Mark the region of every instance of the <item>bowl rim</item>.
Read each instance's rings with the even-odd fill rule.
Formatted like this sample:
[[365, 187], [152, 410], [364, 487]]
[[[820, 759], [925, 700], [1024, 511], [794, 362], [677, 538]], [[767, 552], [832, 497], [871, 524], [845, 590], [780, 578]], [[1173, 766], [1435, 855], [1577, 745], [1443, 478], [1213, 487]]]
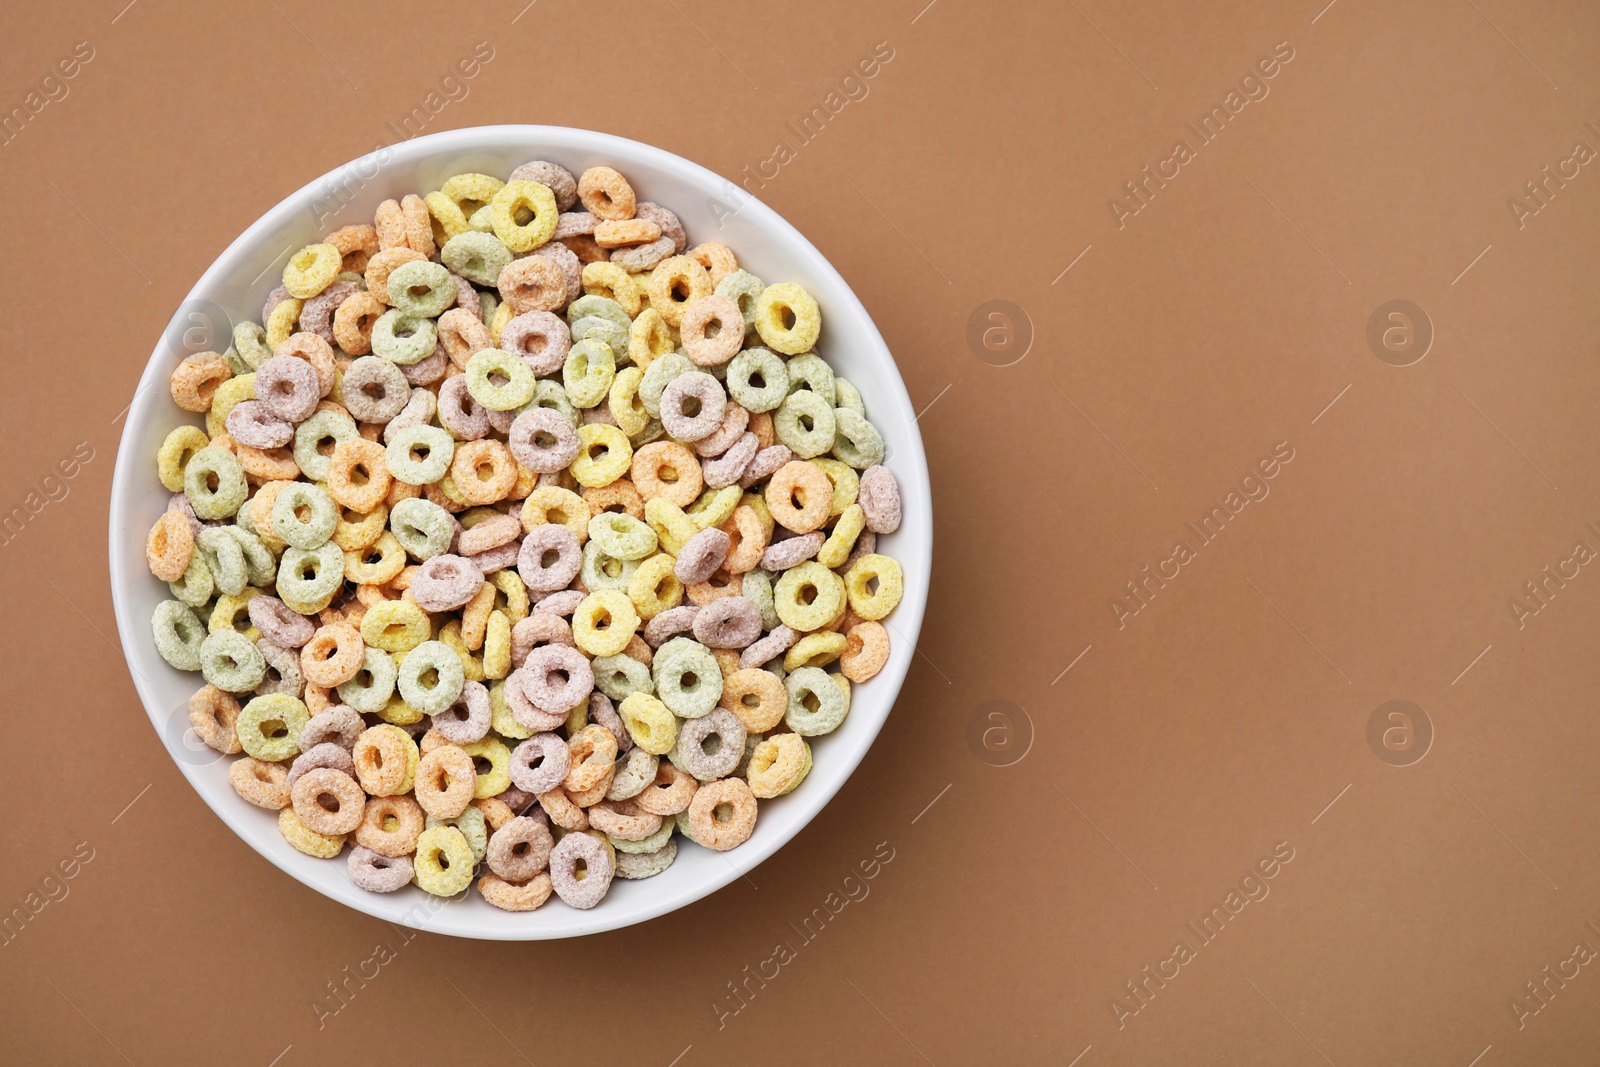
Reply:
[[[667, 914], [709, 896], [755, 868], [795, 838], [835, 796], [866, 756], [901, 691], [920, 634], [932, 569], [932, 502], [926, 454], [905, 383], [894, 357], [858, 295], [832, 264], [795, 226], [731, 179], [664, 149], [617, 135], [571, 127], [524, 124], [496, 124], [443, 131], [384, 146], [333, 168], [285, 196], [227, 245], [189, 290], [156, 340], [129, 407], [119, 440], [108, 507], [109, 580], [119, 639], [140, 701], [168, 754], [203, 803], [250, 848], [303, 885], [357, 912], [426, 932], [486, 940], [517, 941], [577, 937], [632, 926]], [[892, 661], [873, 680], [883, 705], [858, 747], [829, 754], [834, 779], [793, 798], [804, 803], [793, 824], [735, 854], [742, 862], [717, 865], [709, 877], [623, 912], [600, 907], [574, 912], [577, 918], [551, 930], [535, 925], [490, 929], [474, 921], [448, 922], [449, 909], [409, 907], [397, 914], [376, 907], [392, 897], [376, 894], [342, 897], [263, 849], [245, 828], [244, 816], [258, 814], [241, 800], [238, 805], [216, 805], [201, 782], [208, 768], [178, 759], [156, 709], [160, 702], [152, 683], [135, 667], [133, 650], [149, 643], [148, 624], [132, 617], [131, 583], [150, 577], [125, 556], [128, 532], [123, 517], [131, 513], [135, 496], [149, 491], [143, 480], [154, 476], [135, 467], [149, 459], [132, 448], [138, 409], [159, 402], [144, 395], [168, 374], [166, 340], [184, 309], [216, 288], [269, 234], [315, 203], [329, 181], [376, 159], [378, 167], [425, 164], [430, 156], [496, 150], [509, 142], [523, 142], [573, 153], [594, 153], [671, 176], [697, 189], [714, 189], [736, 200], [739, 214], [752, 211], [755, 224], [776, 234], [776, 243], [810, 273], [833, 282], [853, 309], [851, 327], [869, 356], [886, 364], [893, 389], [872, 403], [888, 406], [887, 416], [906, 420], [909, 447], [896, 448], [893, 469], [901, 487], [905, 518], [896, 538], [905, 538], [905, 554], [923, 562], [920, 573], [910, 574], [893, 629], [911, 653]]]

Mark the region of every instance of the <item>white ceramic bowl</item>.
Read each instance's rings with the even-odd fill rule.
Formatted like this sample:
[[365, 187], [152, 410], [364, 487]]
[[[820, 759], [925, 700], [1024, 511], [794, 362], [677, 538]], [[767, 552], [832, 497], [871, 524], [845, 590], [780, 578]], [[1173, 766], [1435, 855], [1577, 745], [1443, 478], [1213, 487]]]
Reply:
[[[196, 284], [153, 351], [127, 416], [114, 474], [109, 521], [110, 577], [120, 639], [145, 710], [179, 768], [216, 814], [256, 851], [309, 887], [371, 916], [432, 932], [485, 939], [516, 940], [568, 937], [623, 927], [672, 911], [712, 893], [759, 864], [796, 835], [836, 793], [864, 756], [887, 716], [912, 660], [925, 608], [931, 561], [931, 497], [925, 457], [910, 402], [892, 356], [859, 299], [819, 251], [777, 214], [726, 179], [666, 151], [614, 136], [561, 127], [495, 126], [438, 133], [381, 149], [308, 184], [268, 212], [228, 247]], [[837, 732], [814, 740], [814, 769], [795, 793], [762, 803], [753, 838], [731, 852], [718, 853], [680, 840], [679, 858], [665, 873], [642, 881], [616, 880], [601, 905], [584, 912], [553, 898], [536, 912], [513, 914], [494, 909], [473, 891], [460, 900], [440, 901], [411, 886], [389, 896], [364, 892], [349, 881], [344, 860], [317, 860], [293, 850], [277, 831], [275, 816], [241, 800], [226, 781], [230, 761], [202, 745], [187, 724], [186, 700], [203, 683], [198, 675], [173, 670], [155, 653], [149, 628], [153, 610], [170, 593], [147, 569], [143, 556], [145, 536], [170, 497], [156, 478], [155, 453], [173, 426], [197, 420], [172, 404], [166, 384], [172, 366], [188, 352], [225, 349], [233, 322], [259, 319], [264, 297], [276, 285], [288, 253], [343, 225], [370, 221], [382, 199], [435, 189], [452, 173], [479, 171], [501, 176], [532, 159], [550, 159], [577, 174], [592, 165], [612, 165], [632, 182], [642, 200], [655, 200], [679, 214], [693, 244], [715, 239], [733, 247], [741, 264], [768, 282], [796, 281], [816, 296], [825, 320], [819, 350], [833, 368], [860, 388], [870, 417], [889, 443], [889, 465], [901, 484], [905, 519], [898, 533], [879, 539], [880, 550], [899, 559], [905, 571], [905, 598], [889, 620], [893, 650], [881, 674], [855, 689], [850, 714]]]

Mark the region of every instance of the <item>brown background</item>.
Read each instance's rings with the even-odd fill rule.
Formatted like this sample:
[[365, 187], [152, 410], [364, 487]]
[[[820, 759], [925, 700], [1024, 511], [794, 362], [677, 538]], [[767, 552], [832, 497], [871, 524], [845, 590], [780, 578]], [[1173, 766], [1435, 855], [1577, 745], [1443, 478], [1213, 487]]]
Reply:
[[[1600, 11], [1590, 4], [1471, 0], [1395, 5], [1366, 0], [1170, 5], [1153, 1], [717, 4], [701, 1], [337, 5], [281, 0], [224, 4], [9, 3], [0, 19], [0, 110], [10, 111], [81, 40], [95, 56], [0, 155], [4, 194], [6, 384], [0, 506], [19, 504], [81, 440], [94, 457], [1, 553], [6, 711], [0, 911], [19, 906], [81, 841], [94, 857], [0, 953], [0, 1010], [10, 1063], [386, 1063], [833, 1063], [1577, 1064], [1600, 1056], [1600, 969], [1585, 966], [1519, 1029], [1511, 998], [1600, 934], [1595, 694], [1600, 577], [1587, 565], [1519, 630], [1509, 599], [1581, 541], [1600, 551], [1594, 243], [1600, 228], [1600, 175], [1585, 167], [1520, 229], [1506, 201], [1583, 141], [1598, 148]], [[160, 330], [191, 284], [234, 235], [295, 187], [376, 145], [482, 39], [496, 54], [426, 129], [521, 121], [589, 127], [653, 142], [737, 179], [882, 40], [895, 58], [759, 195], [808, 234], [856, 288], [899, 358], [927, 445], [938, 510], [934, 583], [920, 655], [889, 723], [853, 781], [789, 848], [716, 896], [646, 926], [574, 942], [497, 945], [401, 934], [302, 888], [238, 842], [189, 790], [150, 729], [116, 649], [105, 563], [105, 511], [122, 410]], [[1281, 441], [1295, 450], [1270, 487], [1121, 629], [1108, 602]], [[1122, 230], [1106, 204], [1249, 71], [1284, 40], [1294, 60]], [[1295, 851], [1269, 887], [1121, 1028], [1110, 1003], [1280, 841]], [[737, 1015], [726, 985], [765, 959], [883, 841], [895, 859]], [[1435, 335], [1425, 359], [1399, 369], [1368, 348], [1367, 317], [1397, 297], [1423, 307]], [[1020, 305], [1034, 334], [1025, 359], [996, 368], [967, 344], [968, 316], [991, 298]], [[1391, 698], [1419, 704], [1435, 731], [1426, 759], [1396, 767], [1368, 744], [1368, 718]], [[383, 941], [397, 956], [321, 1025], [312, 1003]]]

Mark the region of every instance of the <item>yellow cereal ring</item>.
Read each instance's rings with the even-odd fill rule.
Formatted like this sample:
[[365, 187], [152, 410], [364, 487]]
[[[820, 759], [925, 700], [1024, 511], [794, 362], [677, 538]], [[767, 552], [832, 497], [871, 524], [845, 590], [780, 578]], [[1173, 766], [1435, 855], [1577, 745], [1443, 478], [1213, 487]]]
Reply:
[[466, 889], [472, 882], [475, 864], [473, 853], [462, 831], [454, 826], [436, 825], [423, 831], [419, 836], [413, 861], [414, 877], [417, 885], [432, 896], [452, 897]]
[[302, 700], [285, 693], [274, 693], [254, 697], [242, 709], [235, 720], [235, 729], [241, 746], [248, 755], [264, 762], [283, 762], [300, 754], [298, 739], [310, 717]]
[[584, 265], [580, 275], [584, 293], [609, 298], [619, 304], [631, 320], [639, 315], [644, 297], [644, 290], [625, 269], [609, 261], [598, 261]]
[[659, 699], [647, 693], [636, 691], [623, 700], [617, 711], [630, 735], [638, 747], [653, 755], [665, 755], [675, 745], [677, 734], [677, 718]]
[[[393, 694], [383, 708], [376, 712], [376, 716], [384, 722], [398, 726], [405, 726], [417, 723], [424, 717], [424, 713], [409, 704], [397, 694]], [[395, 659], [398, 667], [401, 656], [397, 655]]]
[[537, 526], [549, 523], [559, 523], [568, 527], [578, 539], [580, 546], [587, 541], [591, 511], [587, 502], [575, 492], [556, 486], [545, 486], [537, 489], [526, 498], [521, 513], [521, 520], [525, 532], [531, 533]]
[[415, 602], [401, 599], [376, 605], [368, 609], [362, 621], [360, 629], [363, 640], [368, 645], [391, 653], [408, 651], [431, 637], [431, 628], [427, 615]]
[[507, 746], [492, 736], [479, 741], [459, 746], [474, 761], [476, 772], [475, 798], [480, 799], [496, 796], [510, 788], [510, 766], [511, 752]]
[[491, 727], [497, 735], [513, 740], [524, 740], [532, 736], [535, 731], [517, 722], [506, 701], [504, 683], [498, 683], [489, 688], [491, 712]]
[[466, 216], [455, 202], [440, 191], [427, 193], [422, 199], [430, 215], [435, 243], [441, 246], [449, 240], [469, 230], [470, 226]]
[[379, 542], [387, 527], [389, 510], [386, 505], [381, 504], [366, 514], [356, 513], [342, 508], [331, 539], [345, 552], [355, 552], [371, 547]]
[[662, 497], [658, 497], [645, 502], [645, 519], [656, 532], [661, 546], [666, 552], [676, 555], [687, 541], [699, 532], [699, 527], [674, 502]]
[[832, 500], [830, 506], [830, 517], [839, 515], [849, 506], [855, 502], [859, 494], [859, 475], [855, 470], [841, 460], [827, 457], [816, 457], [809, 461], [827, 476], [833, 488]]
[[609, 391], [607, 402], [608, 409], [623, 433], [630, 436], [640, 433], [648, 424], [650, 416], [638, 394], [644, 371], [636, 365], [616, 372]]
[[620, 478], [629, 471], [633, 455], [632, 447], [625, 433], [618, 427], [603, 423], [590, 423], [579, 428], [580, 450], [569, 469], [573, 477], [580, 485], [591, 488], [606, 486]]
[[[877, 554], [868, 554], [857, 559], [845, 576], [844, 583], [851, 609], [864, 620], [874, 621], [885, 617], [897, 606], [903, 595], [903, 573], [900, 564], [890, 557]], [[875, 578], [878, 585], [874, 592], [870, 584]]]
[[648, 621], [662, 612], [680, 604], [684, 596], [684, 587], [674, 574], [675, 558], [664, 552], [655, 554], [641, 562], [629, 582], [627, 592], [641, 619]]
[[467, 646], [461, 632], [461, 621], [453, 619], [441, 627], [437, 639], [452, 648], [462, 660], [465, 681], [486, 681], [481, 662]]
[[516, 571], [506, 568], [489, 575], [487, 581], [495, 587], [497, 594], [493, 603], [493, 609], [504, 613], [510, 623], [514, 624], [527, 616], [531, 607], [530, 600], [525, 585]]
[[823, 667], [837, 660], [849, 645], [844, 634], [825, 630], [808, 634], [793, 645], [785, 655], [783, 664], [786, 671], [793, 671], [805, 666]]
[[629, 333], [628, 356], [640, 370], [647, 370], [652, 361], [675, 351], [676, 345], [670, 328], [660, 313], [652, 307], [645, 307], [633, 320]]
[[479, 210], [489, 205], [493, 198], [506, 184], [493, 176], [476, 172], [465, 172], [448, 177], [441, 185], [440, 192], [468, 219]]
[[817, 561], [830, 568], [841, 566], [848, 557], [865, 525], [864, 511], [858, 504], [852, 502], [839, 516], [830, 534], [816, 555]]
[[307, 827], [291, 807], [285, 807], [279, 812], [278, 825], [281, 833], [291, 846], [305, 854], [316, 858], [330, 859], [339, 855], [345, 843], [346, 835], [327, 835], [319, 834]]
[[[248, 602], [264, 591], [256, 587], [246, 587], [239, 595], [219, 595], [208, 621], [207, 633], [217, 633], [226, 630], [236, 630], [253, 642], [260, 637], [259, 631], [248, 622]], [[246, 623], [242, 629], [239, 624], [242, 619]]]
[[553, 233], [558, 220], [558, 211], [554, 195], [548, 187], [535, 182], [518, 180], [509, 182], [496, 192], [490, 200], [491, 222], [495, 234], [514, 253], [526, 253], [545, 244]]
[[812, 753], [804, 738], [794, 733], [782, 733], [760, 742], [752, 752], [746, 775], [752, 794], [763, 799], [781, 796], [791, 791], [802, 782], [812, 767]]
[[503, 679], [511, 672], [511, 653], [510, 638], [512, 627], [511, 619], [502, 611], [491, 611], [488, 619], [482, 655], [483, 671], [486, 679]]
[[814, 560], [808, 560], [785, 572], [775, 584], [773, 592], [775, 609], [781, 621], [796, 631], [809, 632], [824, 628], [842, 612], [846, 603], [845, 581], [831, 570]]
[[515, 312], [510, 303], [502, 303], [496, 309], [487, 324], [491, 340], [496, 346], [500, 344], [502, 331], [514, 316]]
[[342, 255], [333, 244], [319, 243], [306, 246], [292, 256], [285, 267], [282, 276], [283, 284], [292, 297], [303, 300], [317, 295], [331, 283], [342, 268]]
[[620, 654], [638, 629], [640, 619], [637, 611], [626, 593], [620, 589], [611, 588], [592, 591], [574, 612], [571, 624], [574, 643], [582, 651], [594, 658]]
[[741, 500], [743, 492], [738, 485], [731, 485], [718, 489], [708, 489], [692, 504], [685, 510], [685, 514], [691, 519], [699, 531], [722, 525], [731, 516]]
[[755, 311], [755, 327], [764, 344], [773, 350], [785, 355], [798, 355], [809, 351], [815, 343], [822, 327], [820, 310], [814, 298], [798, 284], [785, 282], [768, 286], [757, 299]]
[[659, 314], [667, 326], [676, 328], [680, 325], [685, 305], [710, 295], [713, 289], [709, 274], [698, 262], [686, 256], [678, 255], [662, 260], [650, 274], [647, 289], [650, 307]]
[[397, 576], [406, 567], [407, 553], [393, 533], [384, 530], [373, 545], [354, 550], [345, 550], [344, 555], [345, 564], [344, 571], [346, 579], [358, 585], [382, 585]]
[[[163, 487], [172, 492], [182, 492], [184, 488], [182, 473], [190, 458], [197, 452], [211, 443], [205, 432], [195, 425], [182, 425], [169, 432], [157, 454], [158, 477]], [[215, 406], [216, 398], [214, 393], [211, 404]], [[253, 396], [253, 375], [251, 384]]]
[[225, 419], [238, 404], [246, 400], [254, 399], [254, 383], [255, 375], [251, 373], [230, 378], [219, 386], [212, 395], [211, 407], [206, 415], [206, 432], [212, 440], [225, 432]]
[[294, 334], [303, 305], [302, 299], [292, 297], [282, 301], [276, 306], [265, 324], [265, 332], [268, 345], [275, 349]]

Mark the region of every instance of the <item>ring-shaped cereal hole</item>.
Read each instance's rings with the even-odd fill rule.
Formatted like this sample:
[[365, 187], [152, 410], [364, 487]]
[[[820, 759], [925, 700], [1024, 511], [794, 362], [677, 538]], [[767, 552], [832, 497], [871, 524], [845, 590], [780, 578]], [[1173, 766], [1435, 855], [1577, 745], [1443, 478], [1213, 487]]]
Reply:
[[389, 857], [359, 845], [351, 851], [347, 864], [347, 870], [352, 883], [369, 892], [388, 893], [404, 888], [414, 878], [414, 867], [409, 856]]
[[678, 441], [692, 443], [708, 436], [719, 428], [726, 412], [727, 398], [722, 386], [713, 376], [702, 371], [692, 371], [674, 377], [662, 391], [659, 403], [659, 416], [667, 432]]
[[638, 202], [631, 184], [618, 171], [604, 165], [586, 169], [579, 178], [577, 185], [577, 194], [585, 209], [598, 219], [616, 221], [634, 218]]
[[395, 599], [372, 605], [367, 609], [360, 623], [361, 636], [367, 646], [390, 653], [409, 652], [428, 639], [431, 633], [431, 625], [423, 608], [412, 599]]
[[[376, 714], [384, 710], [393, 694], [397, 675], [397, 668], [392, 657], [382, 649], [368, 646], [363, 648], [361, 665], [353, 676], [336, 687], [340, 700], [358, 712], [366, 714]], [[367, 787], [369, 793], [380, 791]]]
[[339, 304], [334, 313], [332, 330], [335, 341], [341, 350], [353, 357], [370, 353], [372, 334], [377, 321], [387, 309], [386, 305], [369, 292], [361, 291], [351, 295]]
[[420, 363], [433, 355], [438, 346], [437, 324], [431, 319], [402, 313], [397, 309], [392, 308], [378, 317], [373, 326], [370, 341], [373, 353], [394, 364], [406, 366]]
[[475, 864], [473, 854], [462, 831], [454, 826], [439, 825], [425, 829], [419, 837], [416, 852], [413, 858], [414, 878], [417, 885], [429, 894], [440, 897], [453, 897], [468, 888], [472, 882]]
[[809, 533], [819, 529], [828, 518], [833, 496], [833, 488], [825, 473], [813, 464], [798, 460], [787, 463], [771, 476], [763, 498], [775, 523], [796, 533]]
[[814, 298], [796, 283], [777, 283], [766, 288], [757, 299], [754, 325], [764, 344], [776, 352], [792, 356], [808, 352], [815, 344], [821, 328], [820, 310]]
[[508, 448], [501, 442], [491, 439], [482, 439], [457, 445], [451, 462], [449, 475], [462, 499], [468, 504], [477, 505], [491, 504], [505, 498], [516, 484], [518, 476], [518, 467]]
[[703, 846], [719, 851], [727, 851], [746, 841], [754, 831], [757, 817], [757, 803], [746, 781], [737, 777], [707, 783], [699, 788], [687, 809], [688, 829], [692, 839]]
[[784, 624], [797, 631], [810, 632], [826, 627], [846, 606], [845, 584], [842, 578], [816, 561], [806, 561], [783, 574], [774, 585], [774, 601], [777, 614]]
[[342, 255], [341, 270], [360, 274], [364, 270], [368, 259], [380, 250], [380, 244], [374, 227], [367, 224], [358, 224], [343, 227], [327, 237], [326, 242], [333, 245]]
[[[407, 856], [415, 850], [417, 841], [425, 826], [424, 812], [410, 795], [371, 796], [365, 804], [362, 819], [353, 833], [358, 844], [380, 855], [391, 857]], [[398, 762], [403, 766], [405, 762], [403, 753]]]
[[245, 801], [267, 810], [277, 811], [287, 807], [290, 802], [290, 792], [287, 783], [288, 768], [281, 764], [262, 761], [246, 756], [232, 763], [228, 771], [229, 783]]
[[301, 774], [291, 787], [291, 802], [296, 814], [306, 826], [315, 832], [329, 836], [349, 833], [355, 830], [362, 820], [366, 797], [352, 776], [332, 767], [320, 767]]
[[688, 448], [676, 442], [658, 441], [644, 446], [635, 452], [631, 466], [630, 477], [641, 496], [647, 501], [659, 498], [667, 500], [681, 508], [689, 506], [699, 497], [703, 487], [703, 478], [700, 463]]
[[695, 301], [686, 307], [682, 316], [680, 330], [684, 350], [692, 361], [702, 367], [715, 366], [725, 364], [740, 352], [744, 335], [743, 319], [737, 304], [729, 297], [714, 294]]
[[421, 756], [415, 774], [413, 796], [427, 814], [442, 819], [454, 818], [463, 812], [473, 798], [476, 785], [476, 773], [471, 757], [459, 747], [445, 743]]
[[272, 506], [272, 529], [280, 539], [294, 548], [314, 549], [329, 541], [338, 520], [338, 510], [327, 492], [315, 484], [295, 481], [279, 492]]
[[533, 399], [536, 377], [534, 372], [523, 359], [499, 348], [484, 348], [469, 358], [465, 370], [468, 391], [479, 404], [492, 411], [509, 411], [521, 408]]
[[606, 845], [585, 833], [573, 832], [563, 837], [552, 848], [549, 859], [549, 876], [555, 892], [568, 906], [582, 910], [597, 906], [606, 894], [614, 873], [614, 860]]
[[366, 792], [375, 797], [395, 797], [397, 803], [403, 806], [413, 798], [402, 796], [410, 787], [419, 755], [416, 744], [405, 730], [391, 724], [381, 724], [369, 728], [360, 735], [352, 749], [352, 757], [358, 781]]
[[812, 765], [812, 753], [804, 738], [794, 733], [783, 733], [764, 740], [753, 750], [746, 774], [753, 796], [762, 799], [774, 798], [792, 791], [804, 780]]
[[507, 183], [493, 195], [489, 205], [491, 224], [495, 234], [511, 252], [519, 254], [529, 252], [550, 240], [558, 220], [559, 211], [554, 194], [549, 187], [534, 181], [514, 180]]
[[843, 722], [849, 707], [845, 694], [831, 676], [821, 669], [814, 667], [801, 667], [789, 674], [783, 682], [789, 699], [784, 721], [794, 733], [807, 737], [831, 733]]
[[604, 261], [585, 265], [580, 273], [584, 293], [608, 298], [616, 301], [631, 320], [639, 314], [644, 301], [644, 291], [634, 276], [615, 263]]
[[255, 697], [243, 706], [235, 721], [235, 728], [244, 751], [254, 758], [267, 762], [282, 762], [291, 759], [299, 753], [299, 736], [310, 717], [303, 701], [285, 694], [269, 694]]
[[702, 717], [685, 721], [679, 729], [677, 740], [669, 757], [676, 765], [692, 774], [701, 781], [708, 782], [724, 777], [733, 772], [742, 758], [747, 732], [740, 719], [726, 708], [718, 707]]
[[664, 260], [651, 272], [647, 285], [647, 294], [651, 306], [662, 318], [669, 327], [680, 327], [685, 306], [711, 295], [713, 287], [706, 269], [687, 256], [673, 256]]
[[891, 613], [903, 596], [903, 572], [899, 562], [890, 557], [873, 553], [861, 556], [851, 566], [844, 578], [844, 584], [851, 608], [861, 619], [875, 621]]
[[290, 258], [283, 271], [282, 278], [284, 286], [290, 295], [298, 299], [305, 299], [317, 295], [331, 283], [342, 268], [343, 257], [338, 248], [329, 243], [318, 243], [305, 246]]

